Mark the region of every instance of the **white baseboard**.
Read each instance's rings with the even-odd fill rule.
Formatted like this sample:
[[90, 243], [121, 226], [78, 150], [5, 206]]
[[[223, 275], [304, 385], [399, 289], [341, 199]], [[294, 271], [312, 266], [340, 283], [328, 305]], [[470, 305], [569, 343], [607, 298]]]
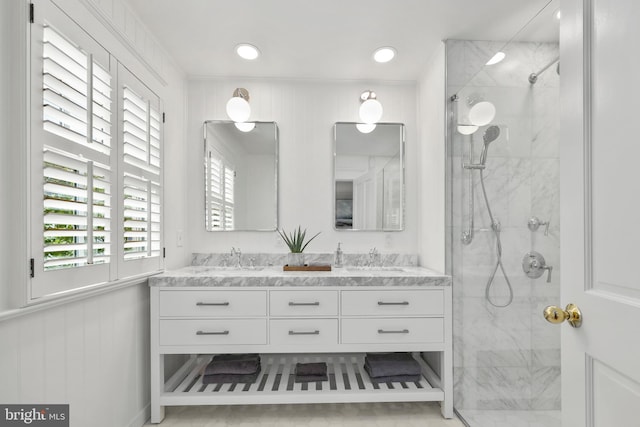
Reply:
[[132, 420], [128, 425], [127, 427], [142, 427], [145, 423], [146, 421], [150, 419], [150, 402], [145, 405], [145, 406]]

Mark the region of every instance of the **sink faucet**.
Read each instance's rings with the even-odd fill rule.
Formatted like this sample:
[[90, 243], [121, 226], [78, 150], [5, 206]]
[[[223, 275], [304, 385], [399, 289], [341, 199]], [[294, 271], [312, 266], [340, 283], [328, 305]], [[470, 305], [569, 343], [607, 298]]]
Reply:
[[368, 266], [371, 267], [375, 266], [378, 260], [379, 254], [378, 250], [374, 246], [369, 252], [369, 261]]
[[240, 268], [242, 267], [241, 262], [241, 252], [240, 248], [236, 249], [235, 247], [232, 247], [231, 252], [231, 256], [232, 258], [235, 257], [235, 266], [236, 268]]

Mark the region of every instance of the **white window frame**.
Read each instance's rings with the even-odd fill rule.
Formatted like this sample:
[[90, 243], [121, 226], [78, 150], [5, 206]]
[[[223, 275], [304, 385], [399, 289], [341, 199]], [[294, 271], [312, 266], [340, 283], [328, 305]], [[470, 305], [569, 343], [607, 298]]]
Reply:
[[[28, 178], [30, 223], [28, 231], [29, 251], [31, 259], [31, 277], [25, 293], [25, 304], [29, 305], [102, 287], [118, 285], [131, 279], [142, 277], [161, 271], [163, 267], [163, 236], [162, 211], [160, 214], [158, 250], [153, 257], [124, 261], [123, 198], [124, 171], [131, 169], [123, 167], [122, 102], [121, 90], [123, 81], [136, 86], [154, 105], [161, 116], [162, 104], [159, 98], [97, 41], [50, 0], [36, 1], [35, 21], [30, 25], [30, 48], [29, 140]], [[76, 160], [84, 161], [92, 150], [69, 141], [44, 129], [43, 120], [43, 28], [46, 23], [68, 40], [92, 56], [111, 76], [111, 107], [110, 154], [97, 156], [100, 162], [110, 168], [110, 262], [50, 270], [44, 270], [44, 258], [43, 165], [44, 157], [43, 150], [45, 146], [62, 147], [64, 151], [75, 155], [84, 154]], [[162, 209], [163, 194], [162, 167], [163, 124], [160, 122], [160, 136], [159, 169], [150, 177], [157, 185], [159, 209]], [[92, 117], [90, 110], [88, 117]]]

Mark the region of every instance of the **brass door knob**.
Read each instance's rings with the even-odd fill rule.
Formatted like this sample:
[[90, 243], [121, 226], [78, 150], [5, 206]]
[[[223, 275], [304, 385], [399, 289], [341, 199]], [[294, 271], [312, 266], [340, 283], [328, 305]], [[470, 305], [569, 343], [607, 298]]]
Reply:
[[556, 324], [561, 323], [566, 320], [567, 320], [570, 325], [575, 328], [579, 328], [582, 323], [582, 315], [580, 309], [575, 305], [571, 303], [567, 305], [565, 310], [559, 307], [555, 306], [548, 306], [544, 309], [543, 313], [544, 317], [548, 322]]

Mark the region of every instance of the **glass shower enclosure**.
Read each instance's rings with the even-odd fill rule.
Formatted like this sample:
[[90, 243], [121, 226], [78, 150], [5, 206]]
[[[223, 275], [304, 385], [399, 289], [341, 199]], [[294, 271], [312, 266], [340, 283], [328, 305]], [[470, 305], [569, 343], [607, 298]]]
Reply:
[[559, 301], [560, 283], [558, 111], [560, 68], [558, 43], [559, 1], [552, 1], [509, 41], [450, 40], [446, 42], [448, 116], [447, 131], [447, 271], [453, 278], [454, 302], [454, 407], [470, 427], [542, 426], [560, 422], [560, 329], [548, 324], [542, 316], [543, 307]]

